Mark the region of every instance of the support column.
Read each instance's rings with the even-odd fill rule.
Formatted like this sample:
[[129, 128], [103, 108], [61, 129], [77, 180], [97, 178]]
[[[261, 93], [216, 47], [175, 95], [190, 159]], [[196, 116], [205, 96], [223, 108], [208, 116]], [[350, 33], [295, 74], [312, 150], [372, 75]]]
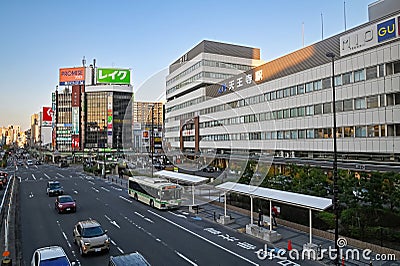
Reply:
[[309, 209], [309, 222], [310, 226], [309, 231], [309, 242], [311, 246], [312, 243], [312, 211], [313, 210]]
[[227, 195], [227, 194], [225, 191], [224, 196], [224, 215], [226, 218], [227, 214], [227, 202], [226, 204], [227, 198], [226, 199]]
[[193, 183], [192, 185], [192, 206], [196, 205], [195, 204], [195, 187]]
[[270, 218], [269, 216], [270, 220], [270, 231], [273, 231], [273, 227], [272, 212], [272, 202], [270, 199], [270, 204], [269, 208]]
[[250, 224], [253, 225], [253, 196], [250, 196], [251, 203], [250, 201], [251, 205], [251, 211]]

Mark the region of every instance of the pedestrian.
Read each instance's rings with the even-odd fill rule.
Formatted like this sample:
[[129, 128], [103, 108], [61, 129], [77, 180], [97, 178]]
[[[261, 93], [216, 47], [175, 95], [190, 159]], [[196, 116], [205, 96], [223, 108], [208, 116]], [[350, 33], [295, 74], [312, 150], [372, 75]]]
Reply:
[[276, 218], [278, 215], [279, 214], [277, 209], [274, 205], [272, 208], [272, 220], [273, 226], [277, 226]]
[[259, 215], [258, 222], [258, 226], [262, 227], [263, 225], [263, 213], [261, 209], [259, 207], [258, 211]]

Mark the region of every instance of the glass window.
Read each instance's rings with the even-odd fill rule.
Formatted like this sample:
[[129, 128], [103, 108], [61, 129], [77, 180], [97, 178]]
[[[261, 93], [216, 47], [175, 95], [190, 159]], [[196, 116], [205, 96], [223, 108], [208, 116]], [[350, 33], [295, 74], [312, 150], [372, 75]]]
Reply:
[[379, 137], [379, 131], [380, 133], [379, 126], [379, 125], [371, 125], [367, 127], [367, 131], [368, 137]]
[[283, 110], [278, 110], [280, 111], [276, 111], [276, 119], [282, 119], [283, 117]]
[[392, 75], [393, 73], [393, 67], [392, 63], [387, 63], [386, 66], [386, 75]]
[[305, 116], [305, 107], [298, 107], [298, 115], [299, 117], [304, 116]]
[[305, 139], [305, 130], [304, 129], [302, 130], [298, 130], [298, 138], [301, 139]]
[[337, 127], [336, 130], [336, 134], [337, 138], [342, 138], [343, 136], [343, 131], [342, 127]]
[[331, 78], [326, 78], [322, 80], [322, 89], [326, 89], [331, 87]]
[[264, 94], [265, 100], [266, 101], [270, 101], [271, 100], [271, 96], [270, 93], [266, 93]]
[[297, 110], [299, 109], [295, 108], [291, 108], [290, 111], [290, 117], [297, 117]]
[[275, 100], [276, 98], [276, 91], [272, 91], [271, 93], [270, 91], [270, 98], [271, 100]]
[[378, 108], [379, 99], [378, 95], [373, 95], [375, 96], [371, 96], [367, 97], [367, 107], [368, 109], [373, 108]]
[[335, 77], [335, 86], [341, 86], [342, 84], [342, 76], [340, 75], [336, 76]]
[[347, 137], [354, 137], [354, 128], [352, 127], [344, 127], [344, 135], [345, 139]]
[[324, 138], [330, 138], [334, 137], [332, 135], [332, 128], [325, 128], [324, 131]]
[[395, 134], [394, 129], [394, 125], [387, 125], [387, 136], [394, 136], [394, 132]]
[[314, 114], [317, 115], [322, 114], [322, 104], [316, 104], [318, 105], [314, 105]]
[[377, 67], [375, 66], [371, 67], [370, 67], [366, 69], [366, 78], [367, 80], [377, 78]]
[[290, 88], [285, 88], [284, 91], [284, 97], [289, 97], [290, 95]]
[[390, 106], [394, 105], [394, 95], [392, 94], [386, 94], [386, 106]]
[[355, 108], [356, 110], [365, 109], [366, 107], [366, 103], [365, 98], [359, 98], [355, 99]]
[[343, 111], [352, 111], [353, 109], [353, 100], [351, 99], [347, 99], [349, 100], [344, 100], [343, 103]]
[[400, 105], [400, 93], [395, 93], [394, 96], [394, 104], [396, 105]]
[[381, 131], [381, 135], [379, 136], [384, 137], [386, 136], [386, 126], [385, 125], [381, 125], [380, 127]]
[[314, 130], [312, 129], [307, 129], [306, 131], [306, 135], [307, 139], [313, 139], [314, 137]]
[[306, 106], [306, 115], [309, 116], [314, 115], [314, 106]]
[[332, 112], [331, 107], [331, 103], [327, 102], [329, 103], [324, 103], [323, 106], [323, 113], [326, 114], [330, 113]]
[[284, 138], [286, 139], [290, 139], [291, 133], [290, 135], [290, 131], [284, 131]]
[[354, 82], [357, 82], [365, 80], [365, 76], [364, 69], [362, 69], [360, 70], [354, 71]]
[[302, 85], [298, 85], [297, 88], [297, 93], [300, 94], [304, 94], [305, 90], [304, 92], [304, 84], [300, 84]]
[[290, 95], [292, 96], [297, 95], [297, 88], [298, 87], [294, 86], [290, 88]]
[[349, 72], [342, 75], [342, 83], [343, 85], [350, 84], [352, 81], [352, 72]]
[[283, 139], [284, 138], [283, 131], [277, 131], [277, 139]]
[[336, 109], [336, 112], [342, 112], [343, 110], [343, 101], [337, 101], [335, 105]]
[[364, 126], [356, 126], [355, 131], [355, 136], [358, 137], [366, 137], [366, 127]]
[[306, 92], [312, 92], [313, 90], [313, 84], [311, 81], [310, 83], [306, 83]]
[[396, 124], [395, 127], [395, 134], [396, 136], [400, 136], [400, 124]]
[[320, 80], [316, 81], [314, 81], [313, 84], [314, 90], [321, 90], [322, 88], [322, 81]]
[[279, 99], [283, 98], [283, 90], [278, 90], [277, 93], [276, 98]]
[[384, 64], [380, 64], [378, 67], [379, 71], [379, 77], [383, 77], [384, 76], [384, 72], [385, 66]]
[[385, 105], [385, 94], [381, 94], [383, 95], [379, 95], [380, 101], [380, 107], [384, 107]]
[[394, 67], [393, 66], [394, 70], [394, 74], [400, 73], [400, 61], [395, 62], [393, 63]]
[[293, 139], [297, 139], [297, 130], [291, 130], [290, 133], [290, 138]]
[[320, 128], [321, 129], [315, 129], [314, 132], [314, 137], [318, 139], [320, 139], [324, 137], [324, 129]]
[[283, 117], [286, 118], [290, 118], [290, 109], [287, 109], [283, 110]]

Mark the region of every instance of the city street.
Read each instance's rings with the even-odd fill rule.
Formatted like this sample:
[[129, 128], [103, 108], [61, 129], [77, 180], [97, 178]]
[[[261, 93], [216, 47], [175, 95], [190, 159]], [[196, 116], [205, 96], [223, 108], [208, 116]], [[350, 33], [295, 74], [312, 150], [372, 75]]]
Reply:
[[[21, 178], [20, 197], [21, 238], [23, 251], [23, 265], [29, 265], [34, 250], [40, 247], [52, 245], [59, 245], [63, 247], [72, 261], [78, 262], [82, 265], [106, 265], [109, 256], [138, 251], [153, 265], [256, 265], [264, 263], [257, 256], [255, 252], [264, 247], [264, 242], [239, 233], [231, 229], [189, 214], [184, 208], [173, 211], [160, 211], [153, 209], [146, 205], [133, 201], [127, 194], [126, 189], [108, 181], [83, 174], [76, 168], [60, 168], [50, 165], [41, 165], [29, 167], [20, 167], [17, 176]], [[72, 241], [72, 231], [75, 223], [85, 219], [94, 219], [100, 222], [112, 240], [110, 254], [95, 254], [84, 257], [80, 257], [78, 248]], [[76, 213], [58, 214], [54, 208], [55, 197], [48, 197], [46, 193], [46, 184], [47, 180], [57, 180], [61, 182], [66, 194], [72, 195], [76, 200], [78, 208]], [[267, 261], [269, 265], [282, 265], [282, 260]], [[285, 265], [297, 265], [293, 262], [285, 262]], [[306, 265], [316, 265], [313, 261]]]

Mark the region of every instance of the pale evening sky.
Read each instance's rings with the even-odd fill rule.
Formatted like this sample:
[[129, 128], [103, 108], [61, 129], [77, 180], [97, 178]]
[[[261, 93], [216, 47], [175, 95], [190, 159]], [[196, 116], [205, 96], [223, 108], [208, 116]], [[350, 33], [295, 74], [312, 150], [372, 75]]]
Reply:
[[[84, 55], [89, 65], [96, 57], [97, 66], [132, 68], [132, 83], [138, 100], [157, 100], [163, 89], [150, 86], [139, 86], [154, 75], [156, 79], [164, 79], [160, 72], [194, 46], [205, 39], [261, 48], [261, 59], [268, 61], [284, 55], [302, 47], [302, 23], [304, 22], [304, 42], [306, 46], [321, 40], [321, 13], [323, 14], [324, 34], [325, 38], [344, 31], [344, 0], [255, 0], [251, 1], [237, 0], [172, 1], [138, 0], [95, 1], [83, 0], [58, 1], [50, 0], [32, 1], [21, 0], [17, 1], [3, 1], [0, 5], [0, 33], [1, 37], [0, 62], [0, 127], [12, 124], [21, 126], [22, 131], [28, 129], [31, 115], [40, 111], [42, 106], [51, 106], [51, 94], [58, 82], [58, 68], [80, 66]], [[367, 6], [375, 0], [346, 0], [347, 30], [368, 21]]]

